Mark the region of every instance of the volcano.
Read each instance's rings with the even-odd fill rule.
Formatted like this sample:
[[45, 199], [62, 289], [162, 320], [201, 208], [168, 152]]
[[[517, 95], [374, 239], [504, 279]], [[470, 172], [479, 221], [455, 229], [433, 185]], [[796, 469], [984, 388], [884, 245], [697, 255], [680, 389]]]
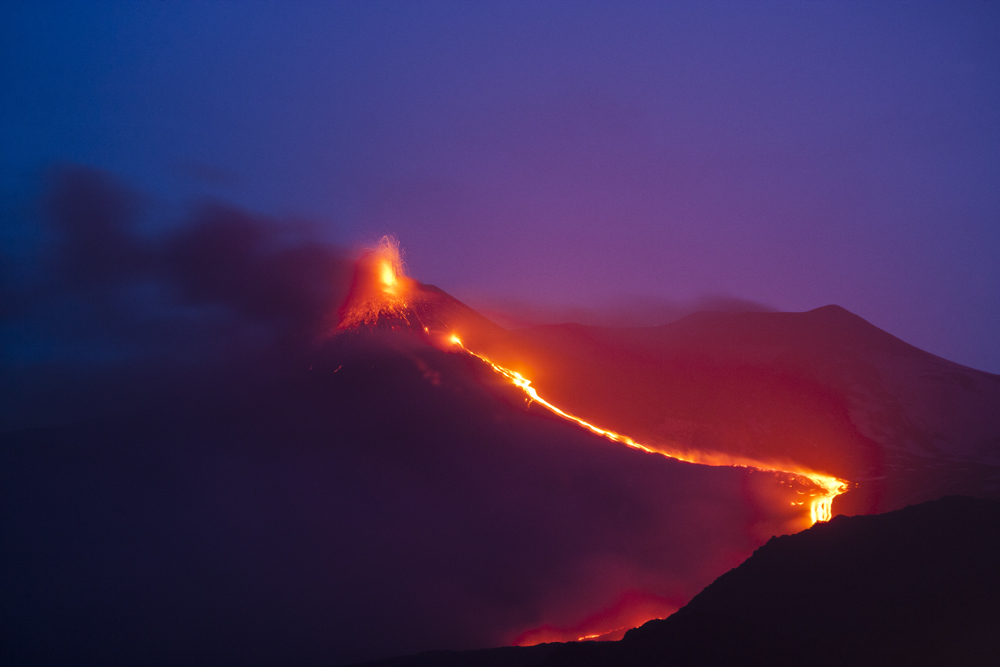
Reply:
[[340, 336], [389, 331], [408, 332], [430, 344], [446, 349], [451, 345], [449, 339], [456, 331], [472, 336], [477, 343], [491, 349], [513, 346], [514, 341], [508, 332], [437, 287], [420, 283], [407, 276], [398, 241], [395, 237], [384, 236], [375, 247], [363, 250], [357, 260], [347, 297], [339, 312], [339, 320], [334, 333]]
[[104, 385], [156, 384], [145, 398], [86, 418], [4, 431], [0, 464], [5, 664], [337, 664], [442, 648], [465, 649], [619, 635], [649, 619], [668, 616], [774, 536], [798, 532], [815, 523], [808, 505], [818, 492], [802, 471], [827, 474], [848, 484], [829, 512], [866, 514], [952, 493], [996, 498], [999, 378], [924, 354], [835, 306], [804, 313], [702, 314], [658, 328], [613, 329], [565, 325], [507, 332], [443, 291], [407, 277], [396, 246], [389, 240], [360, 257], [346, 303], [317, 345], [281, 346], [225, 363], [103, 378]]
[[341, 330], [409, 329], [443, 350], [455, 345], [485, 361], [548, 409], [616, 442], [690, 462], [789, 472], [795, 481], [813, 489], [799, 491], [812, 497], [812, 522], [832, 518], [834, 501], [848, 514], [886, 511], [949, 494], [1000, 498], [1000, 377], [954, 364], [909, 345], [835, 305], [803, 313], [702, 313], [659, 327], [621, 328], [563, 325], [505, 331], [440, 290], [405, 277], [396, 242], [386, 237], [379, 247], [362, 256], [351, 297], [342, 312]]

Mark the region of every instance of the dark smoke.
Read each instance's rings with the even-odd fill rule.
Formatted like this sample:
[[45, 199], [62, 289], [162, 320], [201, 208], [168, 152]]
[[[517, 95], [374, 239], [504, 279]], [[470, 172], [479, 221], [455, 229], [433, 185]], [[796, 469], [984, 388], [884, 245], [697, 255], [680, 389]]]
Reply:
[[55, 423], [67, 418], [134, 404], [147, 391], [165, 388], [150, 378], [191, 372], [210, 377], [210, 369], [249, 363], [262, 364], [309, 350], [336, 324], [334, 316], [345, 294], [351, 265], [343, 249], [311, 238], [297, 227], [218, 203], [202, 204], [186, 219], [159, 224], [163, 229], [149, 229], [154, 212], [147, 199], [100, 171], [75, 167], [59, 169], [50, 175], [33, 224], [32, 243], [3, 249], [8, 270], [3, 275], [0, 329], [3, 406], [0, 410], [0, 428]]

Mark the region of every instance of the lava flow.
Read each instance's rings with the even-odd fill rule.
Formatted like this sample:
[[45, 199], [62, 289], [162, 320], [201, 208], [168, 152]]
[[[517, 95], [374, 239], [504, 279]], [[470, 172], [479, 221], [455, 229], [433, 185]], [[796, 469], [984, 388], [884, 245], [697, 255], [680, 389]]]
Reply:
[[555, 406], [541, 397], [528, 379], [517, 372], [502, 366], [483, 356], [468, 349], [457, 335], [452, 334], [448, 342], [488, 364], [498, 373], [505, 377], [518, 387], [532, 400], [557, 415], [584, 427], [594, 433], [614, 442], [649, 453], [687, 462], [713, 466], [745, 467], [763, 471], [774, 472], [806, 479], [820, 491], [812, 495], [810, 506], [810, 525], [820, 522], [829, 521], [832, 517], [832, 501], [847, 490], [850, 483], [832, 476], [801, 468], [780, 467], [750, 459], [721, 454], [686, 451], [648, 446], [638, 442], [628, 436], [596, 426]]

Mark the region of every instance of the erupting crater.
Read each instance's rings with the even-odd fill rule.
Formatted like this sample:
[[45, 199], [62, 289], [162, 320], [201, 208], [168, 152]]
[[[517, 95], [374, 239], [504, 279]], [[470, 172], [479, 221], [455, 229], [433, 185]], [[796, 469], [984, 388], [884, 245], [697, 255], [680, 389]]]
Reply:
[[391, 236], [383, 236], [375, 247], [363, 251], [357, 262], [349, 296], [340, 312], [339, 330], [376, 329], [426, 331], [412, 307], [412, 301], [416, 297], [417, 283], [406, 275], [398, 240]]

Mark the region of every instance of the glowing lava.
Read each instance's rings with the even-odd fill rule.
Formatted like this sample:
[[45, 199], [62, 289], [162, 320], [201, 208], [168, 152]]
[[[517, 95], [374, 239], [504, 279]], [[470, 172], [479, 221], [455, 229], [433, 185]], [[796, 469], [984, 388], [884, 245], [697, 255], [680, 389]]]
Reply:
[[547, 624], [525, 631], [512, 640], [512, 645], [521, 646], [530, 646], [548, 642], [585, 641], [616, 641], [622, 638], [627, 631], [655, 618], [665, 618], [676, 612], [683, 605], [682, 601], [672, 600], [638, 590], [628, 590], [615, 603], [590, 615], [571, 627], [559, 627], [551, 624]]
[[383, 236], [375, 247], [364, 250], [358, 261], [351, 292], [342, 310], [338, 329], [375, 328], [404, 329], [417, 329], [420, 325], [411, 310], [409, 300], [417, 283], [406, 275], [397, 238], [390, 236]]
[[572, 421], [596, 434], [614, 442], [649, 453], [692, 463], [714, 466], [744, 467], [764, 471], [780, 473], [808, 480], [818, 491], [811, 494], [810, 509], [810, 525], [832, 519], [832, 503], [835, 498], [847, 491], [850, 483], [832, 476], [791, 465], [778, 466], [740, 457], [736, 457], [719, 453], [709, 453], [649, 446], [640, 443], [625, 435], [598, 427], [576, 416], [566, 412], [540, 397], [530, 381], [517, 372], [499, 365], [489, 359], [466, 348], [458, 336], [452, 333], [449, 342], [490, 365], [493, 370], [507, 378], [532, 400], [560, 417]]

